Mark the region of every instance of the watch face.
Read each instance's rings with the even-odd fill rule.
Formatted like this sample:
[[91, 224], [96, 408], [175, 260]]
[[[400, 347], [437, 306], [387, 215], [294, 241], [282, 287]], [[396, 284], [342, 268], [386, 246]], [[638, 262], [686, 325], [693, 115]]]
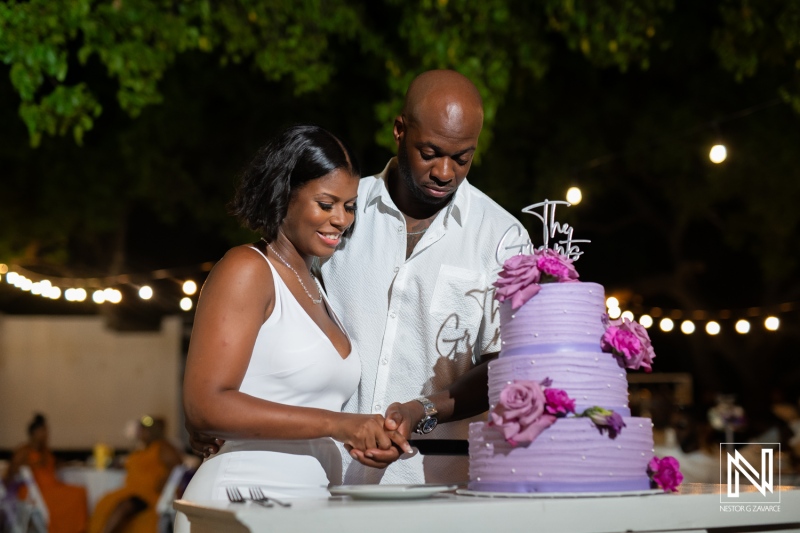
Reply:
[[428, 418], [424, 423], [421, 429], [423, 434], [426, 434], [431, 432], [436, 426], [438, 422], [439, 421], [435, 418]]

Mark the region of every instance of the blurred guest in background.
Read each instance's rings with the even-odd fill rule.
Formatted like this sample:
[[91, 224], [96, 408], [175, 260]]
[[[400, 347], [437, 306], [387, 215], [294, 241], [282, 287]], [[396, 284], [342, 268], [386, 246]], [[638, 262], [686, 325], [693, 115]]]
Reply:
[[678, 460], [681, 472], [684, 476], [684, 481], [688, 483], [719, 483], [720, 476], [719, 459], [719, 443], [710, 441], [711, 428], [706, 425], [704, 418], [698, 415], [696, 411], [688, 407], [674, 408], [670, 416], [669, 425], [665, 431], [664, 443], [655, 445], [654, 453], [659, 457], [672, 456]]
[[[28, 427], [29, 440], [14, 452], [4, 480], [9, 487], [13, 487], [18, 482], [20, 466], [28, 466], [43, 498], [49, 514], [49, 533], [81, 533], [86, 531], [88, 509], [86, 492], [84, 488], [65, 484], [56, 477], [56, 458], [48, 447], [49, 435], [47, 422], [43, 415], [37, 413]], [[27, 487], [23, 484], [19, 488], [19, 496], [22, 500], [27, 497]]]
[[179, 451], [164, 437], [165, 424], [162, 419], [146, 416], [141, 419], [139, 430], [139, 438], [143, 447], [131, 453], [125, 462], [126, 476], [125, 485], [121, 489], [108, 493], [98, 503], [91, 518], [89, 529], [89, 533], [156, 533], [159, 520], [155, 508], [164, 485], [172, 469], [183, 461]]

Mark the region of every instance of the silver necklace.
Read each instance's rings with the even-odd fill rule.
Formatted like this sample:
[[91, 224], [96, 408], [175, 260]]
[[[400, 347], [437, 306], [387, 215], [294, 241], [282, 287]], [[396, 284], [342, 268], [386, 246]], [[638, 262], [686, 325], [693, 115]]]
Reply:
[[320, 288], [319, 283], [315, 276], [310, 273], [311, 277], [315, 282], [318, 289], [319, 299], [315, 299], [311, 294], [303, 282], [298, 272], [271, 246], [271, 243], [267, 243], [267, 245], [276, 257], [295, 274], [298, 280], [305, 292], [311, 300], [313, 304], [320, 304], [322, 301], [322, 292]]
[[429, 228], [427, 227], [423, 229], [424, 230], [413, 232], [406, 232], [406, 235], [419, 235], [425, 233]]

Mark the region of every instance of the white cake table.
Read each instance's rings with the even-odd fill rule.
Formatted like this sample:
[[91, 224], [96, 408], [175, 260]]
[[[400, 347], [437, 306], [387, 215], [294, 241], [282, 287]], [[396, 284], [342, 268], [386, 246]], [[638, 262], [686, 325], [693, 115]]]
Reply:
[[422, 500], [367, 501], [340, 497], [323, 500], [296, 501], [291, 508], [264, 508], [252, 503], [205, 502], [199, 503], [176, 500], [174, 509], [186, 514], [191, 523], [193, 533], [229, 532], [336, 533], [368, 532], [385, 533], [408, 533], [412, 531], [503, 533], [530, 531], [560, 533], [661, 532], [729, 532], [734, 530], [781, 532], [786, 531], [800, 532], [800, 487], [775, 487], [782, 492], [780, 507], [768, 512], [724, 511], [720, 503], [719, 485], [688, 484], [677, 494], [653, 493], [639, 496], [532, 498], [495, 498], [446, 493]]

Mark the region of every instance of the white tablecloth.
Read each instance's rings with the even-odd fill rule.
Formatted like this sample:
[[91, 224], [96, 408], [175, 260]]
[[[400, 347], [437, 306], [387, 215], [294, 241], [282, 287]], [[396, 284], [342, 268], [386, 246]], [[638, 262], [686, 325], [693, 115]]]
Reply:
[[683, 484], [678, 494], [667, 494], [655, 491], [648, 495], [636, 496], [525, 498], [489, 498], [448, 494], [422, 500], [358, 501], [345, 498], [294, 501], [291, 508], [278, 507], [264, 508], [249, 502], [242, 504], [214, 501], [196, 503], [177, 499], [173, 508], [189, 516], [192, 533], [351, 533], [355, 532], [400, 533], [423, 531], [478, 533], [546, 532], [550, 533], [675, 532], [709, 533], [720, 528], [725, 531], [777, 532], [800, 531], [800, 489], [787, 487], [776, 488], [781, 494], [781, 503], [771, 510], [762, 512], [755, 505], [741, 509], [731, 509], [720, 504], [720, 485]]
[[125, 471], [121, 469], [111, 469], [99, 470], [93, 467], [75, 466], [68, 466], [60, 469], [58, 473], [60, 479], [64, 482], [69, 484], [82, 486], [86, 488], [89, 510], [91, 512], [100, 498], [107, 493], [123, 486], [125, 478]]

